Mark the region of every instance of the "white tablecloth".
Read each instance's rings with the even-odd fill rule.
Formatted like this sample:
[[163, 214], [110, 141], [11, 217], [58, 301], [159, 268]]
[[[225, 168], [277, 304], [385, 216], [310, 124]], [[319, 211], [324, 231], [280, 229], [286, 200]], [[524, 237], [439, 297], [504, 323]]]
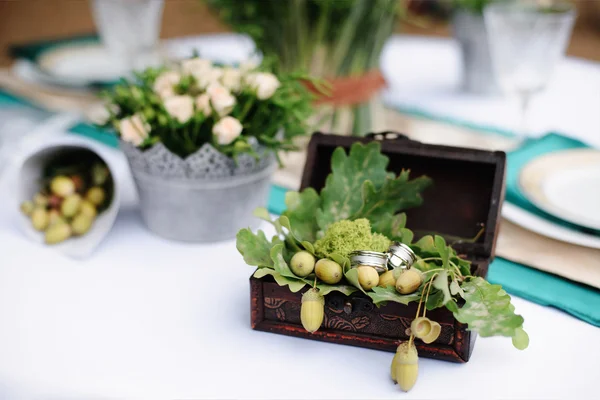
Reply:
[[[589, 399], [598, 397], [596, 379], [600, 370], [600, 330], [554, 309], [544, 307], [516, 298], [513, 302], [523, 317], [532, 342], [526, 351], [515, 350], [507, 338], [478, 338], [470, 363], [460, 365], [422, 358], [418, 383], [410, 393], [403, 395], [388, 377], [392, 354], [253, 331], [250, 327], [249, 278], [253, 268], [245, 265], [232, 240], [205, 246], [164, 241], [145, 230], [136, 208], [136, 198], [130, 175], [121, 176], [124, 188], [122, 209], [111, 233], [88, 261], [78, 261], [58, 255], [52, 248], [34, 245], [18, 232], [13, 222], [15, 210], [9, 205], [11, 183], [3, 182], [0, 207], [0, 399], [113, 399], [298, 398], [515, 399]], [[430, 104], [455, 104], [460, 113], [475, 109], [457, 107], [463, 100], [452, 101], [429, 92]], [[586, 136], [595, 128], [595, 121], [580, 101]], [[557, 121], [566, 125], [564, 131], [581, 133], [577, 117]], [[407, 76], [396, 82], [406, 90], [397, 99], [411, 99]], [[417, 56], [406, 53], [401, 57], [405, 63], [417, 62]], [[439, 72], [432, 66], [430, 79], [435, 79]], [[412, 94], [422, 93], [422, 100], [427, 96], [415, 87]], [[472, 110], [471, 118], [484, 118]], [[124, 164], [119, 153], [113, 156]]]
[[[460, 90], [461, 64], [457, 45], [453, 40], [444, 38], [427, 38], [415, 36], [394, 36], [385, 46], [382, 56], [382, 70], [390, 86], [383, 96], [387, 104], [409, 110], [422, 112], [438, 118], [514, 132], [519, 131], [520, 113], [516, 101], [500, 94], [489, 96], [464, 94]], [[528, 115], [528, 123], [531, 136], [537, 136], [553, 131], [577, 138], [595, 147], [600, 147], [600, 63], [569, 57], [559, 63], [546, 90], [533, 98]]]

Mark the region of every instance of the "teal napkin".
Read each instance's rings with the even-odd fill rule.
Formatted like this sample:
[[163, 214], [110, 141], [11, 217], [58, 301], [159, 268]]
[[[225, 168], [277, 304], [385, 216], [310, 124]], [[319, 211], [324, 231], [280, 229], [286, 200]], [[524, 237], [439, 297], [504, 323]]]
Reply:
[[528, 163], [534, 159], [545, 154], [557, 151], [589, 147], [587, 145], [575, 139], [569, 138], [556, 133], [550, 133], [540, 138], [527, 140], [517, 149], [507, 154], [506, 200], [507, 201], [529, 212], [537, 215], [554, 223], [576, 230], [596, 234], [600, 233], [566, 221], [556, 216], [547, 213], [533, 205], [523, 194], [519, 186], [519, 175], [523, 167]]
[[541, 305], [555, 307], [593, 325], [600, 327], [600, 290], [578, 283], [538, 270], [497, 257], [490, 266], [487, 279], [492, 283], [501, 285], [509, 293]]

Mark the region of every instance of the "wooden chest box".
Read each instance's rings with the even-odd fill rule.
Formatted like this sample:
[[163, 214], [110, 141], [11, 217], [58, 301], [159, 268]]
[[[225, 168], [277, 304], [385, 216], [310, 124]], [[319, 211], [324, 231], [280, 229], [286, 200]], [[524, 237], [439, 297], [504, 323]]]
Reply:
[[[473, 275], [486, 276], [488, 267], [493, 258], [505, 183], [505, 153], [427, 144], [413, 141], [392, 131], [361, 138], [314, 133], [310, 142], [302, 182], [302, 189], [310, 186], [320, 191], [330, 170], [330, 159], [335, 148], [340, 146], [348, 150], [355, 141], [381, 140], [382, 152], [391, 159], [387, 169], [398, 173], [403, 169], [411, 169], [411, 178], [426, 175], [433, 179], [433, 185], [423, 193], [424, 202], [421, 206], [407, 211], [408, 227], [415, 232], [415, 237], [433, 233], [443, 235], [450, 242], [455, 238], [474, 238], [483, 227], [484, 231], [475, 242], [465, 240], [452, 245], [461, 256], [471, 261]], [[333, 292], [325, 296], [325, 319], [320, 329], [312, 335], [303, 328], [300, 321], [301, 296], [306, 289], [294, 294], [287, 287], [281, 287], [269, 277], [258, 279], [252, 277], [250, 281], [251, 291], [251, 324], [253, 329], [317, 340], [394, 352], [400, 340], [408, 339], [406, 331], [415, 315], [417, 304], [404, 305], [391, 302], [378, 308], [372, 302], [370, 298], [361, 293], [346, 296], [338, 292]], [[468, 362], [477, 335], [467, 330], [465, 325], [455, 320], [451, 312], [443, 308], [430, 311], [428, 315], [442, 325], [440, 337], [430, 345], [416, 339], [419, 356], [458, 362]]]

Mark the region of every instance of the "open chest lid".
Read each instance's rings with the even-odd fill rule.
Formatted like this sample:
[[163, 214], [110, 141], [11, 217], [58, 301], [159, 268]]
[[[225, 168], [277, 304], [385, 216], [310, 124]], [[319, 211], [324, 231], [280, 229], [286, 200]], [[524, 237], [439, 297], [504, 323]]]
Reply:
[[[411, 180], [425, 174], [433, 180], [433, 185], [423, 192], [424, 202], [420, 207], [407, 210], [407, 227], [415, 232], [415, 238], [428, 234], [438, 234], [444, 236], [460, 254], [464, 254], [470, 258], [493, 258], [499, 223], [500, 212], [505, 190], [505, 170], [506, 156], [504, 152], [483, 150], [427, 144], [411, 140], [400, 134], [393, 132], [386, 132], [371, 134], [366, 137], [342, 136], [317, 132], [313, 134], [309, 144], [307, 158], [302, 178], [301, 189], [311, 187], [319, 191], [324, 187], [326, 178], [331, 171], [330, 161], [334, 150], [338, 147], [343, 147], [348, 151], [353, 143], [358, 141], [364, 143], [376, 140], [381, 142], [382, 153], [389, 158], [388, 170], [397, 174], [404, 170], [410, 170]], [[475, 242], [471, 241], [482, 228], [483, 232]], [[457, 237], [464, 239], [456, 242]]]

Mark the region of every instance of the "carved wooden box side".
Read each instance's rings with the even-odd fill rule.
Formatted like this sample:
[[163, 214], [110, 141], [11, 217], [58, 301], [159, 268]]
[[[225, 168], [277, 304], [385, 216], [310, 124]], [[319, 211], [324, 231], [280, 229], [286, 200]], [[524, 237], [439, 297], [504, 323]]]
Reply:
[[[362, 294], [354, 294], [348, 297], [338, 292], [333, 292], [325, 296], [325, 316], [323, 324], [319, 330], [311, 335], [301, 326], [300, 318], [301, 296], [305, 289], [297, 293], [292, 293], [287, 286], [281, 287], [269, 277], [260, 279], [250, 278], [251, 296], [251, 325], [253, 329], [263, 331], [310, 339], [394, 352], [400, 341], [409, 339], [406, 331], [416, 313], [417, 304], [404, 305], [390, 302], [378, 309], [370, 299]], [[417, 339], [415, 342], [421, 356], [461, 363], [469, 360], [476, 335], [466, 330], [466, 326], [455, 320], [452, 314], [446, 308], [429, 311], [427, 315], [442, 325], [442, 331], [439, 338], [431, 344], [426, 344]], [[478, 272], [487, 270], [487, 261], [476, 266]]]

